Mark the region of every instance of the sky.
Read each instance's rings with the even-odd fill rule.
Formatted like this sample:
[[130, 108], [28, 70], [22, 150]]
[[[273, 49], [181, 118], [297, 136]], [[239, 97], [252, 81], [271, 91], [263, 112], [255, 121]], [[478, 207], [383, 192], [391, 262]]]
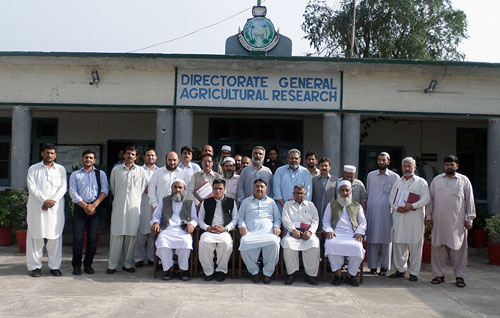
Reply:
[[[93, 0], [81, 1], [59, 0], [0, 0], [0, 51], [86, 52], [184, 53], [189, 54], [224, 54], [225, 39], [237, 33], [251, 15], [251, 7], [256, 4], [257, 0], [220, 0], [216, 1], [194, 0], [171, 1], [167, 0]], [[500, 0], [452, 0], [453, 6], [464, 11], [467, 15], [469, 38], [463, 41], [459, 48], [466, 54], [466, 61], [500, 63], [500, 42], [497, 37], [500, 32], [500, 20], [497, 15], [500, 10]], [[303, 21], [303, 13], [308, 0], [263, 0], [262, 4], [267, 7], [267, 16], [281, 33], [291, 38], [293, 43], [293, 55], [300, 56], [312, 51], [300, 26]], [[140, 49], [169, 40], [169, 42], [143, 50]], [[340, 0], [326, 0], [334, 7]]]

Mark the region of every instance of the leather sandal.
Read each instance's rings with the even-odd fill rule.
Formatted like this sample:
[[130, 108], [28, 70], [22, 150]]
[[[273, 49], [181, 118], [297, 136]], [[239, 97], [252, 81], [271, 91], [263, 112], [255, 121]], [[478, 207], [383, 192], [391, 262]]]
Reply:
[[445, 282], [444, 277], [445, 276], [438, 277], [440, 276], [438, 276], [434, 277], [431, 281], [431, 284], [438, 284], [443, 283]]
[[456, 277], [456, 286], [460, 288], [464, 288], [466, 285], [464, 279], [460, 277]]

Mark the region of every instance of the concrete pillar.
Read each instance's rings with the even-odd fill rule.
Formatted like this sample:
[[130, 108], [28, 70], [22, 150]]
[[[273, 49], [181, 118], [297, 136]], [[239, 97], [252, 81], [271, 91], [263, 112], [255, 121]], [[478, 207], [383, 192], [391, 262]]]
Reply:
[[176, 109], [175, 118], [175, 151], [180, 155], [181, 148], [186, 145], [192, 146], [193, 124], [193, 115], [192, 111], [185, 109]]
[[353, 165], [358, 167], [359, 159], [360, 133], [360, 114], [343, 114], [342, 127], [342, 165]]
[[174, 111], [170, 109], [157, 109], [156, 114], [156, 139], [155, 146], [157, 154], [158, 159], [156, 164], [160, 167], [165, 165], [165, 158], [167, 153], [173, 149], [174, 131]]
[[11, 167], [11, 189], [25, 188], [27, 185], [27, 174], [30, 164], [31, 142], [32, 115], [30, 108], [22, 106], [17, 106], [13, 108], [12, 115], [12, 129], [11, 152], [11, 157], [10, 161]]
[[341, 142], [341, 119], [339, 114], [333, 113], [325, 113], [323, 121], [323, 145], [324, 155], [330, 159], [332, 163], [331, 174], [338, 177], [340, 172], [340, 164], [341, 156], [340, 158]]
[[491, 215], [500, 213], [500, 141], [500, 119], [490, 119], [488, 127], [487, 146], [487, 206], [489, 214]]

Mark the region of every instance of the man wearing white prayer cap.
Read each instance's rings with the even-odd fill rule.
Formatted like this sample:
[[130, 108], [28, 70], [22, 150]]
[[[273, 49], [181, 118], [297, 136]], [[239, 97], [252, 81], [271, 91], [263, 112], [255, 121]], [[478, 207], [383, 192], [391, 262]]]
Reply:
[[348, 263], [347, 282], [352, 286], [359, 286], [356, 278], [359, 267], [364, 257], [365, 253], [362, 242], [366, 229], [366, 220], [363, 208], [358, 202], [352, 200], [351, 191], [351, 183], [346, 180], [341, 180], [338, 185], [338, 198], [330, 202], [325, 209], [322, 224], [323, 230], [326, 234], [325, 249], [325, 256], [327, 256], [330, 263], [331, 269], [334, 274], [333, 285], [341, 285], [341, 268], [344, 263], [344, 257], [348, 257]]
[[186, 281], [190, 279], [188, 270], [190, 253], [193, 248], [193, 242], [191, 234], [198, 224], [197, 211], [196, 206], [192, 200], [184, 200], [184, 194], [186, 185], [183, 179], [178, 179], [173, 182], [171, 187], [172, 193], [162, 198], [155, 209], [151, 223], [153, 233], [160, 232], [155, 243], [157, 249], [155, 254], [161, 259], [164, 273], [163, 280], [170, 280], [174, 277], [173, 256], [173, 249], [178, 257], [178, 262], [179, 270], [178, 275], [181, 280]]
[[231, 157], [225, 157], [222, 162], [223, 172], [222, 170], [223, 180], [226, 182], [225, 187], [225, 194], [226, 196], [235, 200], [237, 199], [237, 191], [238, 183], [240, 176], [235, 173], [235, 159]]
[[218, 163], [217, 171], [218, 173], [223, 174], [223, 169], [224, 171], [222, 164], [223, 166], [224, 159], [231, 156], [231, 147], [228, 145], [223, 145], [221, 148], [221, 154], [220, 152], [221, 160], [219, 165]]
[[[364, 210], [366, 210], [367, 193], [364, 184], [360, 180], [355, 178], [356, 174], [356, 167], [352, 165], [344, 165], [343, 174], [342, 180], [347, 180], [351, 182], [352, 192], [352, 200], [357, 202], [361, 204]], [[338, 187], [337, 190], [338, 193]]]

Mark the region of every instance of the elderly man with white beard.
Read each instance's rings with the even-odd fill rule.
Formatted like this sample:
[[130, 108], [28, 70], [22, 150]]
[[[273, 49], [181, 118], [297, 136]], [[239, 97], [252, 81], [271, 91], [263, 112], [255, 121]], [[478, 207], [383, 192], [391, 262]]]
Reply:
[[196, 204], [190, 200], [184, 200], [184, 194], [186, 187], [185, 182], [180, 179], [172, 183], [172, 193], [161, 200], [155, 210], [153, 216], [151, 223], [153, 233], [159, 233], [158, 237], [155, 243], [157, 249], [156, 254], [161, 259], [164, 272], [163, 280], [170, 280], [174, 277], [173, 256], [173, 249], [178, 257], [179, 272], [178, 275], [181, 280], [186, 281], [190, 279], [188, 271], [190, 251], [193, 249], [193, 242], [191, 234], [198, 224]]
[[225, 188], [226, 190], [225, 195], [230, 198], [237, 200], [237, 194], [238, 184], [240, 176], [235, 173], [235, 159], [231, 157], [225, 157], [222, 162], [223, 172], [223, 179], [226, 183]]
[[327, 256], [330, 263], [331, 269], [334, 274], [333, 285], [341, 285], [341, 268], [344, 263], [344, 257], [348, 257], [348, 263], [347, 282], [352, 286], [359, 286], [356, 278], [359, 267], [364, 257], [365, 253], [362, 242], [366, 229], [366, 220], [362, 206], [357, 202], [352, 200], [352, 193], [351, 182], [347, 180], [341, 180], [338, 185], [338, 196], [337, 200], [332, 200], [325, 209], [323, 220], [323, 230], [326, 234], [325, 249], [325, 256]]

